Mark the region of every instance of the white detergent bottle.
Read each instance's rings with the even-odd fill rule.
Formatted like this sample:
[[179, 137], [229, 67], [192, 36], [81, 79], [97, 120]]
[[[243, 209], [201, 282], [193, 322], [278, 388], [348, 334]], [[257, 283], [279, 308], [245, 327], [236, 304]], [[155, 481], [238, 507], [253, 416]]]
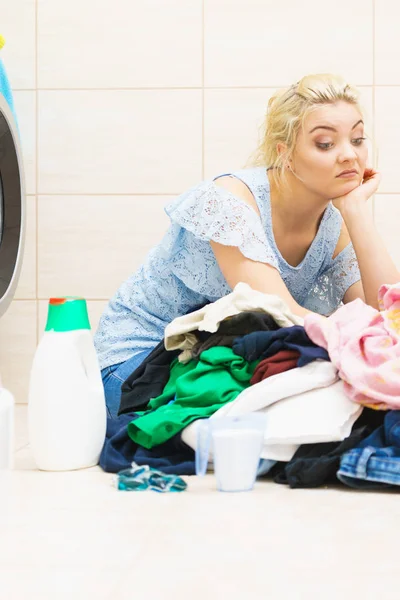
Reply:
[[0, 381], [0, 470], [13, 468], [14, 448], [14, 399], [11, 393], [2, 387]]
[[42, 470], [56, 471], [71, 470], [89, 467], [97, 464], [104, 441], [106, 430], [106, 410], [104, 392], [98, 361], [91, 334], [86, 302], [82, 297], [50, 298], [45, 332], [37, 348], [32, 367], [29, 392], [28, 419], [30, 444], [37, 467]]

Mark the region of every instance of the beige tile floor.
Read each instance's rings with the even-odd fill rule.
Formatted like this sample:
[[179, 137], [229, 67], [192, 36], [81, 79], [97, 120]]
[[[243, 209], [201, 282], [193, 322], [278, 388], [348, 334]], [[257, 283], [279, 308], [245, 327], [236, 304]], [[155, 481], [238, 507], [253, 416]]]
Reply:
[[168, 600], [173, 599], [292, 600], [315, 599], [396, 600], [400, 599], [400, 570], [397, 552], [399, 539], [400, 497], [394, 493], [362, 493], [340, 488], [309, 490], [293, 490], [268, 482], [257, 482], [254, 492], [241, 494], [223, 494], [216, 491], [212, 475], [202, 479], [188, 478], [189, 490], [181, 494], [130, 493], [118, 492], [111, 485], [111, 476], [98, 468], [66, 473], [48, 473], [35, 470], [27, 440], [26, 407], [17, 405], [15, 471], [0, 473], [0, 600]]

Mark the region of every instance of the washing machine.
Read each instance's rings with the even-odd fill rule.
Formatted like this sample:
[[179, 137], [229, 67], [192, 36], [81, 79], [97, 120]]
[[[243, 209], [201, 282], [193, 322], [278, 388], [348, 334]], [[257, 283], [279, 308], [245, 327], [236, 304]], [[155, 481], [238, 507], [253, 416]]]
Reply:
[[[26, 210], [22, 154], [20, 144], [18, 128], [11, 111], [4, 97], [0, 93], [0, 318], [4, 315], [14, 296], [20, 274], [24, 248], [26, 220]], [[0, 470], [12, 467], [13, 457], [14, 415], [13, 405], [14, 401], [10, 392], [0, 385]]]
[[23, 162], [18, 129], [10, 109], [4, 97], [0, 93], [0, 317], [4, 314], [13, 298], [19, 279], [23, 257], [26, 221], [25, 191], [24, 186]]

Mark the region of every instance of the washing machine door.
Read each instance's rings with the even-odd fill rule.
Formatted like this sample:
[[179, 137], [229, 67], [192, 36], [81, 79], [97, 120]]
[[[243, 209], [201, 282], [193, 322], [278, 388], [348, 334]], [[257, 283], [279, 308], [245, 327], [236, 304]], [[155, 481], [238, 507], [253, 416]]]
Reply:
[[6, 311], [14, 295], [19, 278], [23, 255], [25, 232], [25, 197], [22, 155], [17, 127], [7, 103], [0, 93], [0, 317]]

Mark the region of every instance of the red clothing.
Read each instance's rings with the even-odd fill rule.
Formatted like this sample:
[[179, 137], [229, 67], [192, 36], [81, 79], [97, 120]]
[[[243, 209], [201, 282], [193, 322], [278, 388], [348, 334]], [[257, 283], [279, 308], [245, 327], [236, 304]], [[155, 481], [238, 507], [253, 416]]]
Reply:
[[281, 350], [274, 355], [261, 361], [257, 366], [250, 381], [251, 385], [258, 383], [262, 380], [273, 375], [281, 373], [297, 367], [297, 363], [300, 353], [294, 350]]

